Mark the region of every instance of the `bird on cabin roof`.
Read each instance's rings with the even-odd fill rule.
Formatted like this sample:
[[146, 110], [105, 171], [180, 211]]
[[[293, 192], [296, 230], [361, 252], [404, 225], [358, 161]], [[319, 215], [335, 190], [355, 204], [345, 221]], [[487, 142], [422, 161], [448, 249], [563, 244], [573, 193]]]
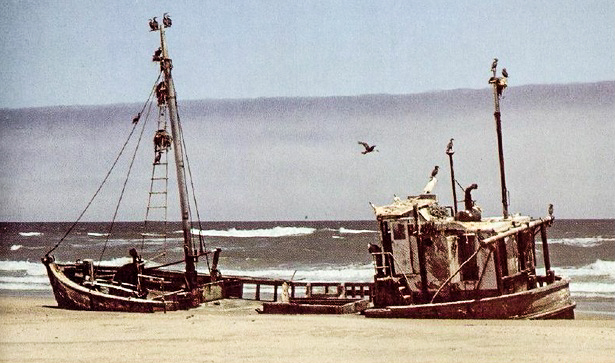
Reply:
[[446, 154], [452, 155], [454, 153], [453, 148], [453, 143], [454, 139], [452, 137], [447, 145], [446, 152]]
[[359, 141], [358, 144], [362, 145], [365, 149], [366, 150], [360, 153], [365, 154], [363, 155], [370, 153], [374, 151], [378, 152], [380, 151], [375, 149], [376, 145], [374, 145], [370, 146], [369, 144], [365, 142]]
[[440, 167], [436, 165], [433, 170], [431, 174], [431, 179], [435, 178], [438, 172], [439, 168]]
[[503, 77], [508, 77], [508, 73], [505, 67], [504, 69], [503, 67], [502, 72]]

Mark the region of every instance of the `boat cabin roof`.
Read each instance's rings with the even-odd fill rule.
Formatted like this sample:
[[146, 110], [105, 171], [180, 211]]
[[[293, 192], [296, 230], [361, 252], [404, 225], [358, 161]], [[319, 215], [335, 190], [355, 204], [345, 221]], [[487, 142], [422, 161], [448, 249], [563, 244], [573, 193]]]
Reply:
[[414, 222], [414, 209], [417, 209], [421, 223], [432, 223], [441, 231], [446, 230], [465, 231], [470, 233], [479, 231], [499, 234], [507, 231], [513, 228], [521, 227], [537, 220], [528, 216], [512, 215], [505, 219], [502, 217], [485, 217], [478, 221], [459, 221], [454, 218], [451, 207], [440, 206], [437, 201], [436, 195], [432, 194], [426, 194], [417, 196], [410, 196], [406, 199], [395, 198], [392, 204], [381, 206], [372, 205], [378, 220], [401, 221], [406, 220]]

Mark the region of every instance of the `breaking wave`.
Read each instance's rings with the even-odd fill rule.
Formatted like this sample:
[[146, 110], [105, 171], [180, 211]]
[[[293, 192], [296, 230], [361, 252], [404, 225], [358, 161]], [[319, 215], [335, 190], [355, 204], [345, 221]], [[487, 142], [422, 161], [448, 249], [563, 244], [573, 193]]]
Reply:
[[611, 243], [615, 242], [615, 238], [604, 238], [599, 236], [597, 237], [573, 238], [555, 238], [549, 240], [549, 244], [561, 244], [570, 246], [583, 247], [595, 247], [601, 245], [605, 243]]
[[19, 232], [20, 235], [26, 237], [40, 236], [44, 233], [38, 232]]
[[109, 234], [107, 233], [100, 233], [92, 232], [88, 232], [87, 235], [89, 236], [98, 237], [102, 237], [109, 236]]
[[570, 286], [571, 295], [574, 297], [595, 298], [615, 299], [615, 261], [598, 260], [593, 263], [582, 267], [569, 267], [557, 268], [556, 272], [571, 279]]
[[191, 234], [212, 237], [233, 237], [242, 238], [265, 237], [278, 237], [297, 236], [313, 234], [316, 230], [315, 228], [305, 227], [283, 227], [280, 226], [268, 229], [262, 229], [240, 230], [233, 228], [226, 230], [207, 230], [191, 229]]
[[373, 230], [359, 230], [347, 229], [343, 227], [342, 226], [339, 230], [339, 233], [342, 234], [352, 234], [371, 233], [378, 233], [377, 231]]

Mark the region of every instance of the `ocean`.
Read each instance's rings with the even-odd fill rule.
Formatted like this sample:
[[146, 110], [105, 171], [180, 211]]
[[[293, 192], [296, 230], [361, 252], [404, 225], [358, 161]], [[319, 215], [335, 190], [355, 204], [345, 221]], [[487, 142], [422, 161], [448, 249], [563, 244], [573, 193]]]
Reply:
[[[271, 277], [311, 281], [345, 281], [364, 282], [372, 280], [374, 272], [367, 245], [378, 241], [376, 221], [306, 221], [287, 222], [207, 222], [195, 227], [194, 234], [202, 235], [206, 249], [222, 248], [219, 270], [224, 274]], [[549, 230], [551, 263], [557, 275], [565, 276], [571, 279], [570, 289], [578, 311], [615, 318], [615, 219], [597, 220], [570, 220], [557, 220]], [[129, 261], [128, 250], [135, 247], [145, 259], [161, 263], [180, 260], [182, 256], [180, 223], [168, 223], [166, 238], [154, 233], [142, 235], [143, 222], [121, 222], [114, 225], [110, 235], [108, 223], [83, 222], [78, 224], [73, 231], [53, 253], [58, 261], [68, 262], [80, 258], [90, 258], [104, 263], [120, 265]], [[0, 296], [52, 296], [52, 291], [40, 258], [62, 238], [72, 223], [32, 223], [0, 222]], [[207, 262], [203, 256], [197, 269], [207, 271]], [[539, 266], [542, 259], [540, 243], [537, 242]]]

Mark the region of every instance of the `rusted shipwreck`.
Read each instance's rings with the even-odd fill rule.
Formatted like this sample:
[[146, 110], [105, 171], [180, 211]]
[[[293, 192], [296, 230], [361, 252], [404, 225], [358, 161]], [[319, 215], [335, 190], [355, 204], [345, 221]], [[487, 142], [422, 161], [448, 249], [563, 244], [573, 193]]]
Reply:
[[[496, 319], [519, 318], [537, 319], [542, 318], [573, 318], [575, 305], [571, 300], [567, 280], [556, 276], [550, 265], [547, 237], [547, 229], [553, 221], [553, 215], [538, 219], [522, 216], [484, 218], [474, 221], [462, 221], [452, 213], [452, 208], [446, 208], [439, 205], [434, 194], [409, 197], [387, 206], [375, 207], [381, 238], [381, 246], [373, 247], [371, 253], [375, 262], [376, 272], [374, 280], [373, 307], [365, 311], [366, 317], [403, 318], [419, 318]], [[540, 235], [545, 269], [544, 276], [537, 271], [536, 235]]]
[[[568, 280], [555, 275], [551, 267], [547, 234], [547, 229], [554, 221], [552, 204], [548, 209], [548, 215], [542, 219], [509, 214], [502, 142], [501, 119], [499, 101], [506, 86], [508, 74], [504, 67], [501, 78], [496, 76], [497, 58], [491, 68], [493, 75], [488, 81], [493, 87], [496, 129], [498, 145], [503, 216], [483, 219], [481, 209], [473, 202], [471, 194], [477, 185], [473, 184], [464, 189], [464, 210], [457, 209], [457, 185], [453, 165], [453, 138], [445, 148], [450, 164], [453, 206], [447, 207], [439, 205], [437, 198], [431, 191], [437, 182], [435, 169], [421, 196], [411, 196], [403, 200], [396, 197], [392, 205], [374, 207], [380, 233], [380, 244], [370, 247], [376, 269], [372, 296], [373, 308], [365, 310], [366, 317], [397, 318], [423, 318], [496, 319], [519, 318], [535, 319], [558, 318], [574, 318], [575, 303], [571, 300]], [[539, 234], [545, 272], [541, 275], [538, 270], [536, 240]]]
[[[160, 47], [155, 51], [152, 61], [159, 64], [160, 72], [149, 98], [143, 108], [133, 120], [133, 129], [107, 176], [111, 173], [139, 124], [145, 126], [153, 101], [158, 106], [156, 131], [154, 137], [154, 158], [146, 217], [146, 227], [162, 220], [166, 229], [167, 205], [168, 167], [167, 154], [172, 148], [179, 196], [179, 207], [182, 223], [184, 260], [147, 267], [136, 249], [131, 249], [132, 262], [120, 267], [102, 265], [90, 259], [81, 259], [74, 263], [57, 263], [52, 253], [59, 247], [84, 214], [105, 183], [106, 178], [77, 220], [58, 243], [42, 258], [57, 302], [59, 307], [72, 309], [122, 311], [133, 312], [150, 312], [193, 308], [205, 301], [220, 299], [224, 296], [224, 282], [216, 268], [220, 250], [206, 251], [201, 240], [198, 251], [192, 230], [196, 222], [191, 217], [199, 214], [190, 207], [185, 166], [188, 161], [183, 148], [183, 136], [178, 113], [176, 95], [172, 75], [172, 63], [166, 44], [165, 29], [171, 27], [171, 20], [166, 13], [161, 24], [154, 19], [150, 19], [150, 30], [160, 34]], [[213, 258], [207, 273], [197, 273], [196, 264], [200, 257]], [[186, 268], [182, 271], [165, 270], [173, 264], [184, 264]], [[154, 234], [166, 240], [166, 230]], [[154, 211], [160, 211], [159, 216], [154, 216]], [[114, 216], [109, 231], [113, 230]], [[133, 165], [135, 151], [129, 167]], [[149, 234], [143, 233], [143, 239]]]

